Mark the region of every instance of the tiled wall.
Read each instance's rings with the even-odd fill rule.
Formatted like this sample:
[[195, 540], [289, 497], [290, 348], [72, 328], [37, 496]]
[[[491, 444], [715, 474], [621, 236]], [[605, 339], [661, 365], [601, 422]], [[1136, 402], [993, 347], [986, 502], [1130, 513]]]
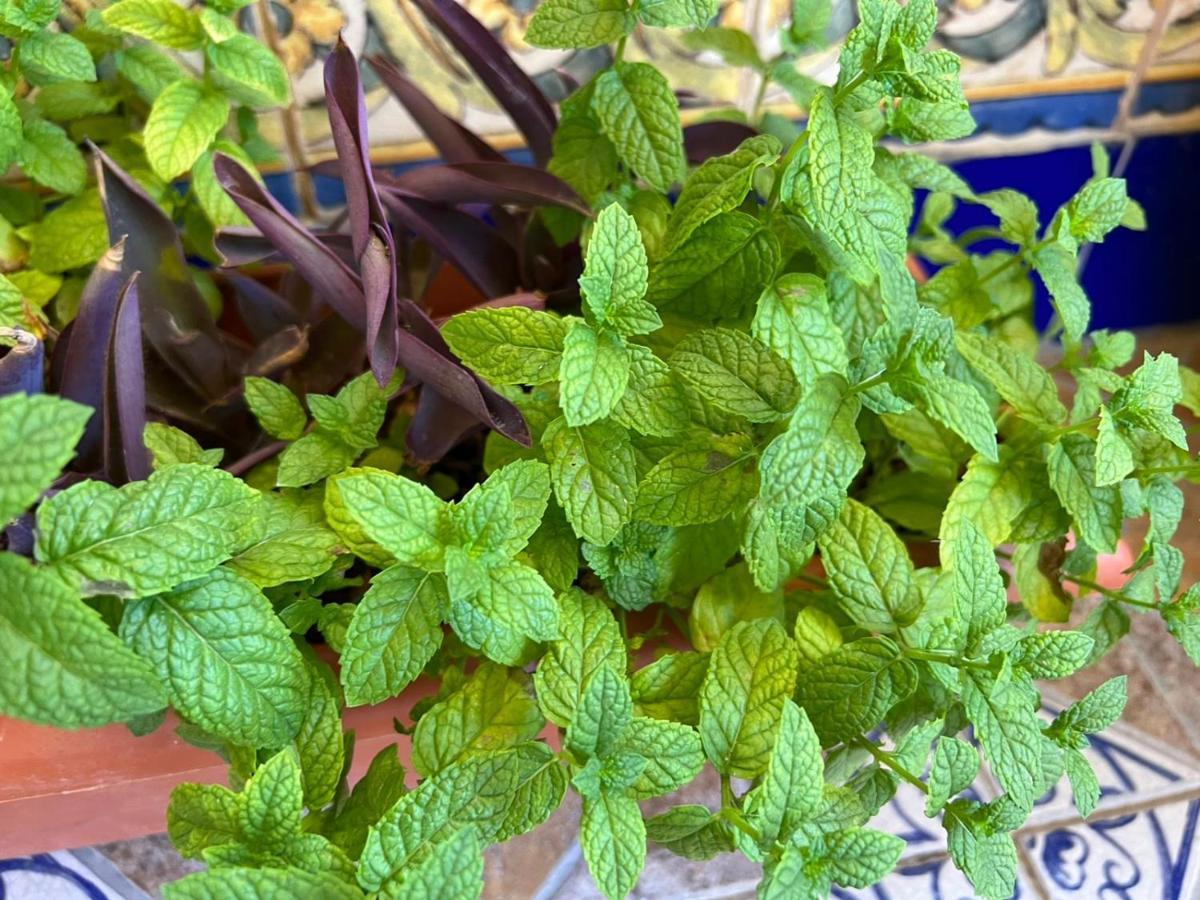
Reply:
[[[977, 106], [982, 135], [950, 151], [952, 155], [1021, 152], [1092, 139], [1090, 131], [1064, 139], [1064, 134], [1081, 130], [1152, 133], [1200, 129], [1200, 0], [941, 0], [937, 41], [964, 57], [964, 82]], [[511, 146], [511, 127], [448, 47], [432, 35], [410, 0], [273, 0], [269, 3], [278, 36], [277, 49], [291, 71], [298, 105], [289, 118], [307, 157], [320, 157], [329, 147], [323, 108], [320, 61], [340, 30], [356, 54], [379, 52], [392, 56], [447, 110], [472, 127]], [[695, 96], [695, 106], [749, 105], [757, 85], [753, 77], [686, 49], [672, 33], [647, 30], [630, 43], [629, 57], [654, 60], [679, 88]], [[563, 94], [564, 77], [582, 81], [607, 62], [607, 50], [549, 51], [528, 47], [521, 38], [536, 0], [465, 0], [472, 12], [490, 27], [553, 99]], [[408, 117], [367, 72], [373, 144], [381, 160], [419, 159], [426, 151]], [[731, 0], [723, 4], [719, 22], [748, 29], [765, 53], [776, 51], [778, 27], [789, 17], [790, 0]], [[800, 68], [827, 82], [835, 77], [837, 45], [857, 19], [853, 0], [835, 0], [829, 49], [808, 55]], [[1129, 83], [1143, 85], [1142, 102], [1120, 110], [1121, 97]], [[285, 116], [271, 117], [263, 125], [282, 143]], [[254, 31], [264, 5], [254, 3], [245, 13], [245, 26]]]

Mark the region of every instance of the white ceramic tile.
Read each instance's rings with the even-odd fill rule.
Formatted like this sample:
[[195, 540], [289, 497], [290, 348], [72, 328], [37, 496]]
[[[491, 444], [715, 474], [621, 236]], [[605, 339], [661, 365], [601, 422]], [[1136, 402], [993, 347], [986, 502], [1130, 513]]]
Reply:
[[7, 900], [129, 900], [146, 895], [117, 874], [122, 884], [105, 883], [111, 873], [105, 872], [103, 877], [69, 851], [60, 851], [0, 861], [0, 896]]

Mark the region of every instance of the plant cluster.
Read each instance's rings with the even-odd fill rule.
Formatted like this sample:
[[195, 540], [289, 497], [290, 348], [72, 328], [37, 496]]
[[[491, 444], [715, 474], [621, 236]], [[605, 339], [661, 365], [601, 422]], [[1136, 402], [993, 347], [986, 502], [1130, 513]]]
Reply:
[[[246, 221], [215, 180], [212, 164], [214, 151], [234, 156], [250, 169], [274, 158], [274, 150], [258, 136], [254, 110], [285, 104], [290, 95], [288, 75], [277, 57], [255, 38], [238, 30], [237, 15], [250, 0], [218, 0], [188, 9], [167, 0], [122, 0], [78, 17], [60, 7], [60, 0], [34, 0], [0, 4], [0, 171], [13, 170], [42, 190], [27, 190], [13, 184], [0, 186], [0, 326], [19, 326], [39, 334], [68, 325], [74, 317], [88, 270], [107, 251], [110, 241], [97, 183], [89, 175], [84, 149], [96, 145], [121, 164], [167, 213], [185, 223], [184, 240], [192, 252], [211, 257], [212, 229]], [[211, 280], [198, 271], [192, 274], [214, 305], [218, 302]], [[172, 180], [188, 175], [191, 189], [183, 196], [169, 188]]]
[[[9, 523], [0, 557], [0, 712], [71, 729], [120, 722], [143, 734], [176, 711], [180, 734], [228, 759], [231, 786], [183, 785], [172, 795], [167, 827], [180, 852], [210, 867], [166, 889], [167, 897], [478, 897], [485, 848], [543, 824], [571, 789], [582, 798], [581, 846], [598, 888], [615, 899], [634, 889], [650, 841], [693, 860], [736, 851], [763, 865], [762, 898], [799, 898], [875, 884], [899, 862], [904, 841], [867, 825], [904, 781], [926, 795], [926, 813], [946, 827], [950, 855], [985, 899], [1013, 894], [1017, 859], [1011, 834], [1065, 774], [1082, 815], [1095, 809], [1101, 790], [1082, 750], [1123, 711], [1124, 679], [1115, 678], [1052, 718], [1042, 718], [1038, 681], [1067, 676], [1104, 656], [1130, 627], [1130, 612], [1156, 614], [1200, 663], [1200, 587], [1181, 590], [1180, 479], [1200, 476], [1175, 407], [1200, 412], [1200, 377], [1166, 354], [1135, 361], [1132, 334], [1089, 330], [1089, 303], [1074, 274], [1079, 247], [1144, 219], [1097, 148], [1094, 177], [1048, 220], [1018, 191], [975, 192], [949, 168], [894, 144], [960, 137], [972, 124], [952, 53], [926, 49], [937, 17], [934, 0], [863, 0], [834, 86], [806, 85], [807, 126], [785, 147], [760, 109], [684, 129], [672, 89], [654, 66], [624, 59], [637, 27], [691, 28], [688, 40], [731, 56], [737, 33], [705, 31], [717, 10], [689, 0], [546, 0], [531, 21], [529, 41], [551, 47], [615, 47], [611, 64], [554, 111], [482, 27], [451, 0], [418, 0], [422, 12], [490, 89], [526, 137], [538, 166], [517, 166], [439, 111], [391, 64], [373, 65], [447, 161], [397, 175], [371, 170], [357, 62], [340, 46], [325, 65], [329, 116], [348, 202], [338, 228], [309, 228], [281, 208], [240, 160], [213, 147], [211, 176], [252, 226], [220, 230], [222, 320], [184, 291], [187, 268], [172, 221], [110, 157], [98, 157], [103, 209], [114, 243], [86, 282], [74, 326], [53, 345], [49, 395], [28, 335], [0, 361], [0, 520]], [[390, 745], [351, 787], [354, 734], [343, 730], [343, 707], [386, 702], [423, 677], [438, 686], [397, 728], [416, 783]], [[745, 56], [767, 81], [798, 85], [790, 56], [823, 30], [822, 11], [802, 1], [779, 60]], [[1120, 589], [1094, 584], [1097, 555], [1115, 551], [1126, 519], [1149, 517], [1146, 541]], [[719, 796], [645, 815], [640, 803], [688, 785], [708, 766], [720, 776]], [[444, 264], [456, 268], [476, 295], [418, 303]], [[957, 202], [985, 206], [997, 224], [955, 236], [945, 226]], [[1057, 315], [1047, 335], [1032, 327], [1034, 277], [1047, 287]], [[211, 50], [230, 41], [208, 15], [179, 12]], [[130, 26], [148, 0], [122, 0], [102, 15], [108, 27]], [[165, 168], [163, 178], [200, 164], [216, 127]], [[986, 804], [969, 792], [984, 763], [1005, 792]], [[1099, 604], [1064, 627], [1081, 593], [1099, 593]], [[910, 255], [941, 267], [927, 282], [913, 279]], [[1062, 351], [1047, 369], [1037, 352], [1056, 340]]]

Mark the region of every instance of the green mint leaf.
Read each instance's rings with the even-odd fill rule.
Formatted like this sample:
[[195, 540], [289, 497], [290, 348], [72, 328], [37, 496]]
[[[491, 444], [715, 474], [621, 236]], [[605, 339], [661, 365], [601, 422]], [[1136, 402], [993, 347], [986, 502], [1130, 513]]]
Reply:
[[536, 47], [561, 48], [588, 48], [614, 42], [631, 32], [635, 24], [635, 18], [626, 0], [547, 0], [537, 7], [525, 35], [525, 41]]
[[844, 644], [800, 672], [796, 693], [797, 702], [805, 709], [824, 746], [860, 735], [877, 725], [892, 706], [912, 693], [917, 684], [917, 672], [912, 663], [904, 659], [898, 647], [887, 638], [869, 637]]
[[200, 859], [202, 850], [210, 847], [239, 842], [241, 838], [238, 795], [223, 786], [185, 783], [177, 786], [171, 792], [167, 815], [168, 834], [177, 851], [186, 858]]
[[579, 570], [579, 544], [561, 508], [555, 501], [547, 505], [545, 516], [538, 528], [531, 537], [521, 558], [538, 570], [549, 585], [557, 592], [567, 591], [575, 581]]
[[307, 690], [303, 717], [294, 742], [302, 773], [304, 804], [311, 810], [320, 810], [333, 801], [341, 781], [346, 762], [347, 748], [342, 729], [342, 708], [336, 677], [328, 666], [306, 655]]
[[73, 584], [81, 584], [85, 593], [104, 593], [138, 598], [169, 589], [188, 580], [204, 576], [235, 552], [257, 493], [229, 474], [203, 465], [175, 465], [153, 474], [147, 481], [133, 483], [117, 489], [95, 480], [78, 484], [44, 502], [38, 511], [36, 556]]
[[1038, 231], [1040, 227], [1037, 207], [1029, 197], [1012, 189], [1002, 189], [980, 195], [978, 199], [985, 206], [1000, 220], [1000, 229], [1002, 237], [1010, 242], [1026, 248], [1031, 247], [1036, 241]]
[[795, 647], [778, 622], [771, 618], [735, 624], [723, 637], [714, 651], [701, 689], [699, 730], [706, 754], [720, 772], [741, 777], [754, 778], [766, 771], [779, 726], [784, 700], [792, 694], [796, 677], [797, 661]]
[[365, 774], [358, 782], [337, 812], [328, 833], [331, 840], [353, 858], [360, 856], [370, 826], [380, 820], [405, 792], [404, 771], [398, 760], [396, 744], [392, 744], [379, 751], [371, 761]]
[[1066, 434], [1049, 450], [1048, 467], [1051, 485], [1063, 506], [1070, 514], [1080, 539], [1097, 552], [1114, 552], [1118, 541], [1123, 517], [1119, 485], [1101, 485], [1097, 483], [1094, 442], [1082, 434]]
[[1064, 334], [1069, 342], [1078, 342], [1087, 329], [1090, 316], [1090, 302], [1076, 278], [1077, 255], [1062, 243], [1054, 242], [1041, 247], [1033, 252], [1033, 265], [1045, 284], [1064, 327]]
[[552, 157], [547, 167], [549, 171], [571, 184], [585, 201], [594, 204], [618, 175], [618, 154], [615, 146], [603, 132], [600, 120], [590, 108], [595, 86], [594, 80], [561, 104], [559, 123], [552, 140]]
[[599, 890], [610, 900], [620, 900], [628, 895], [635, 885], [645, 863], [646, 847], [646, 831], [639, 807], [635, 800], [615, 794], [603, 792], [596, 799], [584, 801], [580, 838], [588, 868]]
[[109, 631], [98, 613], [81, 603], [77, 594], [43, 569], [36, 569], [21, 557], [0, 552], [0, 578], [6, 587], [0, 602], [0, 650], [6, 662], [0, 675], [0, 712], [60, 728], [94, 727], [161, 710], [167, 702], [162, 686], [152, 670]]
[[1127, 697], [1127, 676], [1122, 675], [1110, 679], [1059, 714], [1050, 729], [1050, 735], [1094, 734], [1106, 729], [1118, 719], [1124, 710]]
[[1080, 751], [1072, 748], [1064, 749], [1063, 760], [1066, 772], [1071, 785], [1075, 804], [1080, 816], [1086, 819], [1095, 810], [1101, 795], [1100, 783], [1091, 765]]
[[718, 13], [717, 5], [711, 0], [638, 0], [636, 11], [639, 20], [647, 25], [660, 28], [682, 27], [705, 28]]
[[559, 624], [561, 636], [550, 644], [533, 676], [539, 705], [546, 717], [562, 727], [568, 726], [574, 718], [586, 686], [600, 669], [611, 667], [620, 673], [626, 669], [626, 651], [616, 620], [600, 599], [573, 588], [559, 598]]
[[484, 848], [474, 827], [466, 825], [449, 837], [437, 843], [428, 856], [405, 872], [401, 885], [403, 896], [419, 900], [475, 900], [481, 895], [484, 885]]
[[1122, 224], [1128, 205], [1125, 180], [1117, 178], [1101, 177], [1090, 180], [1067, 205], [1071, 234], [1080, 241], [1101, 242], [1108, 233]]
[[218, 42], [209, 42], [205, 47], [205, 56], [208, 62], [208, 72], [214, 84], [239, 102], [257, 106], [277, 106], [286, 104], [290, 96], [290, 83], [287, 71], [280, 59], [267, 47], [249, 34], [235, 33], [225, 40]]
[[839, 603], [854, 622], [867, 631], [892, 631], [913, 621], [919, 609], [920, 597], [913, 586], [913, 567], [906, 548], [888, 524], [873, 510], [854, 500], [847, 500], [837, 518], [818, 540], [824, 566]]
[[928, 791], [925, 808], [927, 816], [934, 817], [948, 801], [972, 785], [978, 775], [980, 764], [978, 753], [972, 745], [955, 737], [947, 736], [939, 740], [934, 755], [927, 783]]
[[560, 399], [566, 423], [572, 427], [584, 426], [608, 417], [613, 411], [624, 392], [628, 383], [630, 363], [623, 339], [611, 331], [597, 331], [583, 321], [575, 320], [565, 337], [560, 372]]
[[[485, 511], [491, 504], [482, 501], [490, 494], [502, 495], [505, 499], [501, 516], [505, 521], [505, 528], [501, 531], [470, 529], [467, 534], [484, 534], [487, 540], [478, 542], [479, 549], [502, 554], [508, 558], [523, 550], [542, 523], [551, 494], [549, 469], [546, 464], [531, 459], [510, 463], [494, 471], [486, 481], [475, 486], [453, 509], [457, 521], [461, 517], [472, 518], [468, 515], [474, 505], [480, 504]], [[469, 545], [475, 538], [468, 538]]]
[[895, 867], [906, 846], [904, 838], [873, 829], [857, 828], [833, 833], [828, 837], [826, 850], [830, 876], [835, 883], [848, 887], [868, 888], [884, 878]]
[[255, 747], [280, 747], [290, 741], [300, 728], [307, 680], [303, 662], [288, 633], [261, 592], [250, 583], [228, 571], [219, 569], [174, 591], [127, 605], [120, 635], [162, 678], [173, 706], [191, 722], [233, 743]]
[[194, 11], [183, 8], [168, 0], [123, 0], [103, 10], [102, 17], [106, 25], [166, 47], [178, 50], [199, 50], [204, 43], [206, 36], [199, 17]]
[[351, 380], [333, 397], [317, 394], [310, 394], [307, 399], [319, 430], [323, 430], [337, 437], [342, 442], [359, 452], [376, 446], [379, 432], [386, 415], [388, 389], [380, 387], [371, 372], [367, 372]]
[[91, 82], [96, 80], [96, 68], [86, 45], [70, 35], [62, 32], [38, 31], [22, 39], [17, 46], [20, 71], [32, 84], [41, 85], [64, 81], [78, 81]]
[[[118, 73], [130, 83], [145, 102], [150, 103], [169, 85], [184, 76], [183, 70], [177, 62], [168, 55], [149, 44], [134, 44], [118, 51], [114, 56]], [[170, 17], [180, 12], [186, 14], [179, 20], [179, 34], [189, 41], [193, 39], [194, 21], [189, 13], [176, 5], [176, 13], [167, 12]], [[143, 4], [140, 0], [129, 9]]]
[[585, 269], [579, 280], [585, 308], [599, 325], [612, 328], [622, 335], [640, 334], [657, 330], [663, 325], [655, 310], [644, 301], [648, 280], [648, 269], [646, 251], [636, 219], [614, 202], [600, 212], [595, 222], [587, 248]]
[[1077, 631], [1049, 631], [1025, 636], [1018, 645], [1013, 664], [1036, 679], [1050, 679], [1066, 677], [1087, 665], [1093, 651], [1095, 642], [1090, 636]]
[[732, 851], [734, 847], [726, 823], [704, 806], [689, 804], [676, 807], [645, 821], [648, 838], [678, 855], [695, 860], [709, 860], [719, 853]]
[[394, 474], [375, 469], [361, 469], [341, 476], [337, 481], [337, 490], [347, 516], [359, 525], [368, 538], [376, 543], [398, 562], [432, 571], [441, 569], [446, 540], [451, 531], [448, 507], [427, 486]]
[[635, 514], [638, 520], [655, 524], [680, 526], [713, 522], [743, 508], [758, 492], [757, 466], [753, 449], [742, 435], [713, 438], [706, 449], [686, 449], [667, 455], [644, 476], [639, 486]]
[[18, 157], [22, 143], [22, 128], [21, 114], [7, 88], [0, 91], [0, 163], [6, 167], [10, 166]]
[[799, 825], [813, 817], [822, 805], [824, 782], [824, 764], [819, 741], [806, 713], [790, 699], [785, 699], [782, 710], [781, 724], [763, 780], [751, 795], [754, 803], [747, 802], [747, 811], [761, 835], [760, 846], [771, 847], [781, 838], [787, 839]]
[[685, 242], [653, 267], [646, 298], [661, 311], [669, 311], [699, 322], [739, 321], [747, 315], [757, 300], [764, 284], [772, 280], [781, 261], [782, 252], [776, 235], [755, 217], [741, 212], [731, 212], [718, 215], [697, 228]]
[[1121, 483], [1133, 471], [1135, 464], [1132, 446], [1126, 438], [1108, 406], [1103, 406], [1101, 410], [1096, 442], [1095, 459], [1095, 475], [1097, 485], [1102, 487]]
[[330, 569], [340, 546], [337, 537], [324, 523], [318, 497], [300, 499], [276, 494], [264, 494], [255, 509], [250, 539], [227, 563], [232, 570], [262, 588], [318, 577]]
[[636, 461], [630, 437], [624, 429], [610, 422], [604, 421], [576, 428], [569, 426], [564, 419], [557, 419], [546, 428], [542, 442], [550, 464], [551, 478], [555, 494], [576, 534], [585, 540], [600, 545], [608, 544], [631, 518], [636, 497], [637, 479]]
[[993, 772], [1010, 797], [1027, 813], [1038, 798], [1042, 775], [1041, 728], [1033, 707], [1029, 702], [1027, 693], [1008, 678], [995, 679], [972, 670], [963, 670], [963, 701], [967, 716], [974, 726], [976, 735]]
[[849, 366], [845, 338], [833, 318], [824, 283], [814, 275], [793, 273], [783, 276], [765, 290], [759, 299], [750, 332], [765, 345], [786, 360], [803, 388], [807, 390], [820, 375], [830, 373], [845, 376]]
[[699, 693], [708, 665], [708, 654], [690, 651], [669, 654], [633, 673], [630, 686], [636, 715], [673, 721], [688, 725], [697, 725], [699, 721]]
[[174, 465], [193, 463], [213, 467], [219, 465], [225, 452], [220, 448], [204, 450], [196, 440], [184, 431], [161, 423], [149, 423], [144, 432], [144, 442], [147, 448], [151, 452], [154, 468], [161, 469]]
[[964, 637], [962, 649], [975, 651], [986, 636], [1003, 626], [1006, 620], [1007, 598], [999, 566], [992, 548], [985, 535], [971, 523], [964, 522], [946, 563], [951, 572], [954, 603], [957, 611], [957, 625]]
[[670, 368], [649, 349], [639, 345], [627, 344], [625, 350], [629, 360], [629, 375], [626, 389], [612, 411], [614, 421], [640, 434], [661, 437], [676, 435], [688, 427], [691, 417], [684, 389]]
[[716, 648], [726, 633], [738, 622], [772, 618], [782, 623], [785, 618], [782, 590], [776, 589], [761, 591], [757, 589], [747, 565], [736, 565], [725, 569], [704, 583], [696, 595], [689, 617], [689, 627], [692, 644], [701, 651], [709, 651]]
[[301, 403], [294, 393], [285, 386], [269, 379], [253, 376], [245, 378], [245, 399], [255, 417], [267, 433], [281, 440], [295, 441], [303, 434], [308, 420]]
[[464, 580], [460, 569], [461, 553], [452, 553], [448, 555], [447, 578], [451, 597], [449, 621], [462, 641], [495, 661], [510, 665], [518, 665], [530, 658], [527, 643], [553, 640], [559, 636], [558, 608], [554, 593], [536, 570], [517, 562], [474, 564], [477, 571]]
[[740, 205], [750, 191], [754, 176], [758, 169], [772, 164], [779, 156], [780, 146], [778, 140], [769, 135], [759, 135], [743, 141], [732, 153], [707, 159], [688, 177], [673, 210], [664, 241], [663, 253], [669, 254], [683, 244], [698, 227], [721, 213], [734, 211]]
[[284, 750], [276, 754], [256, 770], [245, 786], [239, 798], [238, 811], [239, 830], [248, 844], [270, 849], [281, 849], [301, 833], [301, 818], [303, 814], [303, 786], [298, 758], [290, 751]]
[[324, 499], [324, 510], [327, 524], [334, 530], [343, 546], [349, 551], [377, 568], [383, 569], [395, 563], [395, 558], [382, 547], [370, 538], [365, 530], [348, 510], [340, 493], [340, 483], [342, 478], [370, 472], [370, 469], [352, 468], [330, 478], [325, 482]]
[[538, 385], [558, 378], [563, 345], [569, 326], [567, 321], [550, 313], [515, 306], [495, 309], [477, 309], [454, 316], [442, 327], [442, 334], [456, 356], [481, 376], [496, 385], [519, 384]]
[[520, 674], [490, 663], [484, 663], [463, 686], [428, 710], [421, 718], [413, 735], [413, 767], [426, 778], [469, 756], [514, 746], [537, 736], [546, 723]]
[[529, 743], [510, 749], [466, 759], [423, 781], [418, 788], [402, 796], [369, 830], [359, 863], [358, 880], [364, 889], [392, 894], [401, 893], [406, 871], [417, 865], [441, 843], [469, 824], [476, 828], [481, 844], [498, 842], [537, 826], [558, 807], [566, 781], [550, 750], [542, 743]]
[[647, 63], [618, 63], [595, 79], [591, 107], [603, 132], [612, 142], [621, 161], [652, 187], [663, 193], [684, 177], [685, 161], [677, 101], [663, 74]]
[[374, 576], [369, 589], [354, 609], [341, 652], [341, 680], [348, 704], [354, 706], [379, 702], [397, 695], [419, 675], [442, 643], [441, 623], [448, 616], [449, 600], [445, 580], [442, 576], [402, 565], [395, 565]]
[[585, 758], [594, 756], [602, 758], [610, 754], [622, 741], [622, 737], [632, 718], [632, 701], [628, 683], [613, 667], [606, 666], [597, 670], [587, 682], [566, 734], [566, 747]]
[[274, 896], [285, 896], [293, 900], [360, 900], [365, 896], [357, 888], [333, 874], [307, 872], [297, 868], [231, 866], [193, 874], [177, 882], [164, 885], [163, 895], [166, 900], [211, 900], [215, 898], [240, 898]]
[[823, 900], [831, 895], [831, 877], [823, 860], [814, 863], [805, 849], [793, 845], [785, 848], [780, 857], [769, 866], [764, 866], [764, 875], [758, 890], [758, 900]]
[[77, 194], [84, 190], [87, 179], [87, 166], [82, 154], [70, 136], [59, 126], [41, 119], [29, 119], [24, 122], [22, 143], [18, 161], [25, 174], [35, 182], [53, 191], [66, 194]]
[[793, 635], [800, 657], [801, 667], [805, 667], [819, 660], [842, 645], [843, 641], [840, 629], [833, 618], [815, 607], [805, 607], [799, 611], [796, 618]]
[[956, 866], [970, 879], [976, 893], [984, 900], [1005, 900], [1012, 897], [1016, 886], [1017, 854], [1012, 838], [1004, 832], [992, 832], [960, 810], [945, 818], [949, 853]]
[[687, 725], [638, 716], [632, 719], [620, 738], [620, 746], [623, 751], [643, 760], [645, 765], [629, 787], [630, 794], [637, 800], [665, 795], [692, 781], [703, 767], [705, 758], [700, 739], [696, 731]]
[[695, 51], [711, 51], [722, 57], [727, 64], [744, 68], [763, 69], [764, 65], [752, 36], [740, 29], [731, 27], [708, 27], [711, 16], [709, 20], [697, 26], [698, 30], [687, 33], [683, 38], [686, 47]]
[[[154, 101], [144, 128], [146, 157], [154, 173], [166, 182], [188, 172], [226, 123], [229, 112], [229, 100], [194, 80], [182, 79], [164, 89]], [[117, 6], [110, 8], [110, 12], [131, 1], [125, 0]]]
[[1066, 419], [1066, 410], [1059, 399], [1057, 389], [1049, 375], [1035, 360], [1001, 341], [978, 334], [959, 331], [955, 333], [955, 343], [958, 350], [971, 366], [988, 380], [1006, 401], [1023, 416], [1033, 421], [1048, 425], [1061, 425]]
[[91, 409], [57, 397], [16, 393], [0, 398], [0, 452], [7, 463], [0, 471], [0, 522], [7, 523], [28, 509], [51, 484], [74, 454], [75, 448], [92, 413]]
[[773, 421], [787, 416], [797, 404], [799, 387], [790, 367], [784, 359], [747, 333], [724, 328], [696, 331], [675, 346], [669, 361], [671, 368], [687, 381], [701, 396], [718, 409], [757, 422]]
[[1177, 359], [1167, 352], [1153, 358], [1147, 353], [1141, 366], [1129, 376], [1124, 386], [1112, 396], [1111, 407], [1115, 416], [1161, 436], [1183, 450], [1188, 450], [1186, 432], [1172, 410], [1182, 400], [1183, 392]]
[[305, 435], [284, 450], [279, 459], [279, 465], [276, 482], [279, 487], [305, 487], [344, 471], [353, 464], [359, 453], [336, 436], [325, 431], [319, 430]]
[[932, 419], [955, 433], [974, 449], [990, 460], [999, 460], [994, 419], [986, 401], [975, 387], [947, 376], [928, 376], [919, 380], [903, 379], [896, 383], [896, 393], [915, 405]]

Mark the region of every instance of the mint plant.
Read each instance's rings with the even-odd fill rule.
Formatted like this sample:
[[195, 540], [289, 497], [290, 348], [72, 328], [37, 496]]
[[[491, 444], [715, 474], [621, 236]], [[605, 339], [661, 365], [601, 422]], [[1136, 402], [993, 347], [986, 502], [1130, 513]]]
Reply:
[[[175, 710], [180, 735], [229, 761], [229, 786], [183, 785], [171, 796], [167, 828], [179, 851], [209, 867], [164, 890], [167, 897], [479, 896], [486, 847], [542, 825], [572, 790], [581, 798], [580, 846], [598, 889], [613, 899], [633, 891], [651, 842], [692, 860], [735, 851], [762, 865], [761, 897], [818, 897], [879, 882], [902, 858], [904, 842], [869, 825], [903, 783], [922, 793], [955, 862], [985, 899], [1012, 896], [1018, 860], [1012, 838], [1042, 795], [1066, 777], [1082, 816], [1096, 809], [1101, 788], [1082, 751], [1123, 711], [1125, 678], [1114, 678], [1052, 718], [1041, 714], [1040, 684], [1093, 665], [1127, 633], [1131, 614], [1157, 615], [1200, 664], [1200, 587], [1182, 588], [1180, 479], [1200, 476], [1176, 408], [1200, 412], [1200, 376], [1166, 353], [1135, 360], [1132, 334], [1089, 329], [1090, 305], [1075, 275], [1078, 248], [1145, 219], [1097, 148], [1092, 179], [1046, 222], [1030, 199], [1010, 189], [979, 194], [948, 168], [896, 144], [959, 137], [972, 127], [953, 54], [926, 49], [937, 14], [932, 0], [863, 2], [832, 87], [800, 81], [793, 56], [820, 38], [829, 10], [798, 2], [781, 57], [764, 62], [737, 32], [705, 29], [717, 10], [699, 3], [548, 0], [532, 17], [530, 43], [561, 48], [613, 46], [612, 63], [553, 111], [486, 31], [451, 0], [418, 0], [421, 11], [495, 94], [525, 135], [540, 168], [516, 166], [436, 109], [394, 65], [372, 64], [448, 161], [399, 176], [371, 170], [357, 62], [340, 46], [326, 63], [330, 118], [348, 198], [345, 236], [306, 226], [282, 209], [242, 162], [212, 145], [211, 176], [256, 230], [222, 229], [215, 235], [252, 349], [198, 317], [184, 346], [155, 329], [171, 293], [137, 287], [169, 284], [183, 254], [160, 209], [111, 159], [100, 158], [110, 222], [143, 221], [164, 263], [130, 279], [117, 242], [88, 281], [54, 396], [16, 392], [0, 399], [0, 518], [6, 522], [0, 605], [0, 712], [70, 729], [120, 722], [143, 734]], [[795, 135], [761, 109], [704, 126], [709, 153], [680, 124], [674, 92], [654, 66], [624, 59], [630, 34], [667, 26], [803, 96], [809, 119]], [[189, 144], [146, 148], [169, 178], [192, 166], [198, 191], [213, 129], [227, 29], [218, 16], [124, 0], [102, 14], [109, 27], [206, 46], [212, 78], [178, 87], [161, 122], [187, 109]], [[343, 710], [397, 698], [420, 679], [435, 685], [356, 785], [347, 781], [355, 747]], [[429, 314], [413, 276], [434, 256], [454, 265], [488, 301]], [[1147, 517], [1146, 537], [1122, 586], [1096, 583], [1097, 556], [1116, 550], [1126, 520]], [[640, 802], [675, 792], [711, 766], [721, 789], [646, 817]], [[4, 384], [41, 385], [41, 358], [14, 350], [0, 360]], [[957, 203], [982, 205], [996, 223], [955, 236], [945, 226]], [[1044, 334], [1031, 325], [1035, 279], [1048, 289], [1056, 316]], [[291, 266], [280, 292], [251, 276], [269, 254]], [[217, 372], [206, 402], [184, 403], [175, 389]], [[970, 789], [986, 766], [1004, 793], [984, 803]], [[926, 282], [912, 277], [912, 256], [938, 268]], [[489, 223], [464, 211], [472, 203], [491, 207]]]

